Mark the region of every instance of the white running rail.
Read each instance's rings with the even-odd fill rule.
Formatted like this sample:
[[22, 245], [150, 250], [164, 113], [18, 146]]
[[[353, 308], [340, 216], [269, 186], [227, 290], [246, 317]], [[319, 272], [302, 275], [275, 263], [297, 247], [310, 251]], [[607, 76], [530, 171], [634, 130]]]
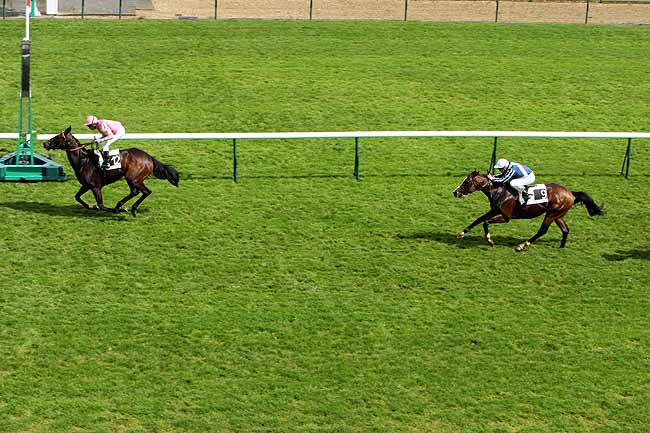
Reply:
[[[632, 139], [650, 139], [650, 132], [573, 132], [551, 131], [348, 131], [344, 132], [276, 132], [254, 133], [128, 133], [120, 140], [233, 140], [233, 178], [236, 183], [238, 177], [237, 162], [237, 139], [306, 139], [329, 138], [355, 138], [355, 148], [354, 176], [359, 181], [359, 138], [414, 137], [491, 137], [494, 141], [490, 167], [494, 164], [497, 150], [497, 142], [500, 137], [585, 139], [586, 138], [599, 139], [603, 138], [614, 139], [627, 139], [627, 148], [621, 172], [627, 178], [630, 172], [631, 144]], [[99, 136], [95, 134], [80, 134], [74, 136], [80, 140], [91, 140]], [[18, 139], [17, 133], [0, 133], [0, 139]], [[37, 134], [36, 139], [42, 141], [52, 138], [55, 134]]]
[[[127, 133], [121, 140], [182, 140], [205, 139], [299, 139], [328, 138], [366, 138], [397, 137], [517, 137], [544, 138], [600, 138], [645, 139], [650, 138], [650, 132], [573, 132], [551, 131], [345, 131], [343, 132], [298, 132], [226, 133]], [[99, 136], [95, 134], [75, 134], [75, 137], [81, 140], [89, 140]], [[17, 139], [17, 133], [0, 133], [0, 139]], [[57, 134], [37, 134], [37, 140], [44, 141]]]

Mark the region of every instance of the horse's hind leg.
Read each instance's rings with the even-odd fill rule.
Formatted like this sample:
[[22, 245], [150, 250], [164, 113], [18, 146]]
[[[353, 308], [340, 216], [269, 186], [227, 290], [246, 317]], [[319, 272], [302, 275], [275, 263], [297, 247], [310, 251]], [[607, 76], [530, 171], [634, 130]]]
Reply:
[[139, 188], [140, 192], [142, 192], [142, 196], [137, 200], [131, 208], [131, 212], [134, 217], [137, 215], [137, 209], [141, 202], [149, 196], [152, 192], [152, 191], [147, 188], [144, 184], [141, 184]]
[[565, 247], [566, 243], [569, 233], [569, 229], [563, 217], [555, 220], [555, 222], [562, 232], [562, 239], [560, 247], [563, 248]]
[[138, 195], [140, 191], [133, 185], [129, 184], [130, 189], [130, 193], [122, 199], [117, 203], [115, 208], [115, 212], [127, 212], [125, 211], [127, 210], [123, 209], [124, 204], [130, 200], [134, 197]]
[[516, 247], [516, 251], [518, 252], [522, 251], [531, 244], [533, 243], [547, 232], [550, 225], [556, 217], [546, 215], [543, 221], [541, 226], [536, 234], [528, 240], [520, 244]]

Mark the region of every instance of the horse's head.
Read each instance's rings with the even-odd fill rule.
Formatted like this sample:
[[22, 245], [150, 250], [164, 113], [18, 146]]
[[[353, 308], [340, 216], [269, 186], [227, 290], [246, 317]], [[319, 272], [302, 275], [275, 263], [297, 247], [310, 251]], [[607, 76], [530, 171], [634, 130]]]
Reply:
[[79, 143], [76, 139], [71, 133], [71, 127], [69, 127], [57, 135], [48, 140], [43, 143], [44, 148], [48, 150], [57, 149], [69, 149], [78, 146]]
[[457, 188], [453, 191], [453, 195], [458, 198], [462, 198], [463, 196], [485, 188], [490, 185], [490, 180], [485, 176], [481, 175], [476, 169], [469, 174]]

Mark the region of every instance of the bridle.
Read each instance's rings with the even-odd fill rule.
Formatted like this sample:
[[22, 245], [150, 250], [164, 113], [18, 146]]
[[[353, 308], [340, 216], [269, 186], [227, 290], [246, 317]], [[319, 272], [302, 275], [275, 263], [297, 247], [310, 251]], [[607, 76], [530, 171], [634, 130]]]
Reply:
[[[491, 179], [489, 177], [478, 174], [477, 176], [474, 176], [469, 179], [471, 183], [471, 186], [476, 187], [475, 191], [479, 191], [484, 189], [490, 186], [492, 183]], [[459, 188], [463, 187], [464, 183], [464, 181], [459, 187]], [[463, 188], [463, 194], [466, 194], [465, 188]], [[479, 180], [477, 177], [480, 176]]]
[[[77, 151], [82, 149], [89, 145], [94, 144], [91, 142], [83, 144], [81, 144], [79, 146], [71, 148], [65, 148], [65, 150], [73, 152], [73, 151]], [[64, 143], [68, 144], [70, 142], [69, 141], [63, 133], [58, 134], [63, 138], [64, 142]], [[49, 140], [45, 143], [49, 143], [51, 141]]]

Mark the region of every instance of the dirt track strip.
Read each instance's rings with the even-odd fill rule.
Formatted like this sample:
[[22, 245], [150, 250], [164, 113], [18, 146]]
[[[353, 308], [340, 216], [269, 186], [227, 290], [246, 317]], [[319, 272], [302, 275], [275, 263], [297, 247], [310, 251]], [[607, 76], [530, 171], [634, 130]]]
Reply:
[[[453, 21], [482, 21], [493, 22], [497, 18], [495, 1], [469, 0], [409, 0], [407, 5], [404, 0], [313, 0], [311, 13], [313, 19], [378, 19], [403, 20], [406, 14], [408, 20]], [[586, 3], [566, 2], [525, 2], [499, 1], [498, 22], [584, 23], [586, 18], [590, 24], [650, 24], [650, 4], [606, 3], [590, 3], [588, 17]], [[310, 0], [217, 0], [216, 16], [221, 19], [309, 19], [310, 11]], [[215, 18], [215, 0], [187, 0], [180, 2], [173, 0], [153, 0], [153, 10], [138, 10], [138, 17], [166, 19], [184, 17]]]

